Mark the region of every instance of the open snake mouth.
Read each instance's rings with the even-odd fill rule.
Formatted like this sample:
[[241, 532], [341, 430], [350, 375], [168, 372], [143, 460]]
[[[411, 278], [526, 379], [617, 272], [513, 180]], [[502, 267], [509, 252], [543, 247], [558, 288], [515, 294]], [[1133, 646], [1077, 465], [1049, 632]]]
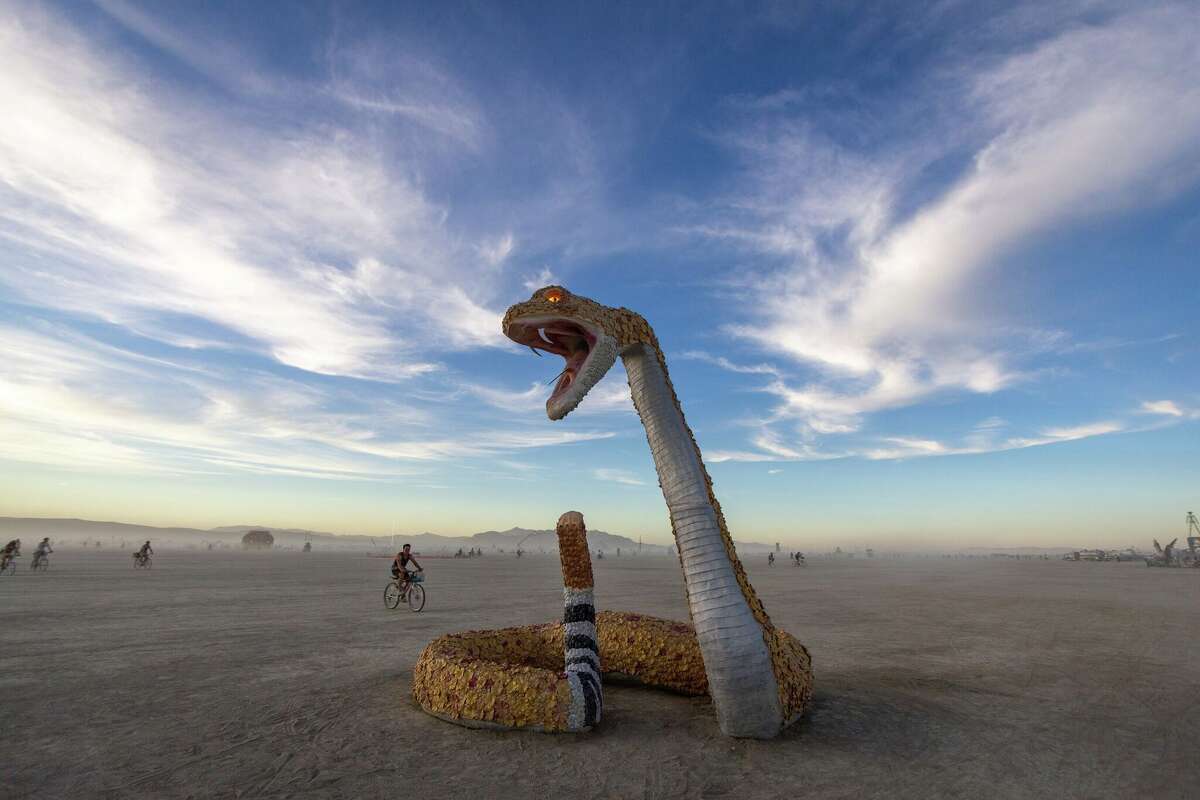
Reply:
[[616, 344], [614, 339], [592, 325], [562, 317], [539, 317], [513, 320], [505, 330], [506, 335], [515, 342], [537, 351], [547, 352], [563, 357], [565, 364], [546, 403], [548, 416], [555, 420], [560, 419], [576, 407], [586, 394], [615, 362]]

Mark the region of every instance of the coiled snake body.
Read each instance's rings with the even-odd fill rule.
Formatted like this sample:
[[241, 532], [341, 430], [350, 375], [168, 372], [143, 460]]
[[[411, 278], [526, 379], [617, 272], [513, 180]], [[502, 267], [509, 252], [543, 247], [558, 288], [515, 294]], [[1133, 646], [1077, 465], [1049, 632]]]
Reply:
[[811, 656], [795, 638], [773, 626], [738, 559], [699, 450], [686, 423], [655, 334], [643, 317], [627, 309], [607, 307], [552, 285], [507, 310], [503, 324], [504, 334], [518, 343], [562, 356], [567, 364], [546, 404], [552, 421], [566, 416], [621, 356], [628, 374], [633, 401], [644, 426], [668, 509], [687, 588], [691, 625], [620, 612], [593, 612], [591, 568], [582, 516], [575, 512], [564, 514], [557, 524], [565, 592], [564, 623], [451, 634], [434, 640], [421, 654], [414, 670], [413, 695], [424, 710], [443, 719], [472, 727], [522, 728], [549, 731], [586, 731], [599, 721], [602, 710], [601, 674], [614, 672], [649, 686], [712, 697], [722, 731], [730, 736], [770, 738], [800, 717], [812, 694]]

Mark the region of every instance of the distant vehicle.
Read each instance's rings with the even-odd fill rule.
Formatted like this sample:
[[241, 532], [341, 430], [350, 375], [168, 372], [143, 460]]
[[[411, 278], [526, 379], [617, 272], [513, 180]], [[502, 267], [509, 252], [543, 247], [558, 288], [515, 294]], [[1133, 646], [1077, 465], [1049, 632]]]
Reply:
[[1110, 560], [1108, 551], [1100, 549], [1086, 549], [1068, 553], [1063, 556], [1063, 560], [1084, 561], [1105, 561]]
[[274, 538], [270, 531], [261, 529], [249, 530], [242, 538], [243, 549], [248, 550], [269, 550], [273, 548], [274, 542]]

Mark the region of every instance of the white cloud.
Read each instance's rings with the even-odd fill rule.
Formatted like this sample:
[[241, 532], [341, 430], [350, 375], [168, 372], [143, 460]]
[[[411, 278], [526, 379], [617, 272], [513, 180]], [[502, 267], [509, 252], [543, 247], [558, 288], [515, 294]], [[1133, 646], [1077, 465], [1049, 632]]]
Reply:
[[156, 19], [153, 15], [122, 0], [95, 0], [97, 5], [115, 20], [151, 43], [189, 66], [227, 86], [254, 94], [268, 94], [276, 91], [276, 85], [263, 77], [261, 72], [239, 52], [210, 36], [185, 35]]
[[1055, 428], [1047, 429], [1042, 432], [1042, 439], [1027, 440], [1036, 444], [1064, 441], [1070, 441], [1122, 431], [1124, 427], [1122, 423], [1111, 421], [1061, 428]]
[[450, 136], [472, 149], [479, 149], [479, 131], [480, 123], [474, 115], [464, 109], [422, 102], [401, 101], [382, 97], [367, 97], [348, 87], [338, 87], [331, 92], [332, 96], [340, 102], [359, 110], [398, 115], [411, 119], [436, 132]]
[[593, 476], [598, 480], [618, 483], [619, 484], [631, 486], [645, 486], [649, 484], [638, 478], [632, 473], [626, 470], [606, 468], [598, 468], [593, 470]]
[[680, 354], [681, 359], [698, 360], [713, 364], [729, 371], [747, 374], [759, 374], [779, 376], [781, 372], [776, 368], [767, 364], [744, 365], [736, 363], [722, 356], [716, 356], [705, 351], [697, 350], [691, 350]]
[[[66, 22], [28, 10], [0, 21], [0, 105], [23, 110], [0, 128], [0, 235], [10, 246], [0, 283], [23, 301], [99, 317], [151, 335], [177, 339], [178, 319], [200, 319], [218, 330], [195, 341], [258, 349], [288, 365], [319, 373], [399, 379], [433, 369], [425, 351], [505, 345], [498, 329], [500, 314], [483, 304], [493, 287], [471, 269], [471, 252], [502, 259], [513, 246], [511, 235], [471, 242], [447, 227], [447, 211], [429, 200], [404, 164], [398, 167], [370, 137], [347, 127], [318, 122], [281, 132], [256, 128], [199, 96], [182, 96], [142, 79], [136, 65], [83, 40]], [[109, 10], [162, 47], [174, 48], [162, 25], [121, 3], [109, 3]]]
[[[526, 391], [513, 390], [466, 381], [457, 385], [459, 389], [494, 408], [514, 413], [535, 414], [540, 417], [544, 417], [546, 401], [553, 388], [546, 382], [533, 382]], [[634, 409], [623, 368], [619, 365], [614, 365], [613, 369], [592, 388], [582, 403], [571, 415], [575, 418], [596, 414], [621, 413], [633, 413]], [[546, 358], [548, 366], [556, 371], [563, 364], [560, 358]]]
[[538, 273], [527, 277], [523, 282], [523, 286], [531, 292], [535, 291], [548, 285], [555, 285], [559, 283], [559, 279], [549, 268], [544, 266]]
[[495, 240], [482, 243], [479, 248], [481, 256], [486, 264], [490, 266], [498, 266], [508, 259], [515, 248], [516, 243], [514, 235], [510, 232]]
[[1159, 401], [1149, 401], [1141, 403], [1140, 410], [1144, 413], [1162, 415], [1173, 417], [1184, 417], [1185, 413], [1174, 401], [1168, 400], [1161, 400]]
[[707, 461], [765, 462], [814, 461], [847, 458], [864, 458], [870, 460], [895, 460], [921, 457], [940, 456], [973, 455], [1022, 449], [1085, 439], [1133, 430], [1123, 423], [1116, 421], [1105, 421], [1078, 426], [1045, 429], [1033, 435], [1021, 437], [1014, 436], [1001, 440], [990, 437], [982, 438], [974, 434], [967, 436], [958, 444], [951, 444], [937, 440], [920, 437], [890, 436], [878, 438], [879, 444], [865, 443], [850, 445], [838, 450], [826, 450], [807, 444], [794, 448], [783, 446], [768, 432], [756, 436], [753, 441], [761, 451], [717, 451], [706, 456]]
[[611, 438], [614, 433], [601, 430], [556, 430], [543, 424], [495, 425], [458, 421], [450, 430], [442, 424], [447, 408], [428, 409], [391, 400], [386, 394], [361, 395], [352, 387], [312, 385], [249, 369], [216, 374], [184, 363], [139, 355], [77, 335], [62, 335], [42, 325], [23, 329], [0, 324], [0, 361], [6, 365], [0, 377], [0, 459], [79, 469], [106, 468], [121, 471], [175, 473], [244, 471], [349, 480], [398, 480], [427, 475], [442, 462], [500, 455], [531, 449]]
[[[1200, 14], [1185, 5], [1125, 13], [1102, 24], [1079, 25], [974, 74], [962, 66], [951, 84], [938, 86], [937, 137], [910, 140], [866, 154], [819, 132], [819, 122], [743, 106], [751, 116], [740, 132], [723, 137], [746, 164], [744, 187], [721, 212], [729, 221], [696, 229], [708, 236], [734, 241], [786, 265], [757, 276], [742, 305], [749, 321], [728, 327], [733, 333], [814, 370], [817, 377], [801, 385], [780, 377], [765, 388], [779, 399], [774, 421], [797, 419], [808, 433], [843, 433], [862, 429], [865, 415], [924, 402], [937, 393], [995, 393], [1031, 377], [1016, 366], [1008, 340], [1015, 328], [995, 314], [980, 289], [1000, 260], [1045, 233], [1077, 221], [1165, 200], [1200, 180], [1200, 86], [1191, 76], [1200, 73]], [[923, 168], [966, 147], [974, 148], [973, 162], [942, 192], [910, 211], [906, 193]], [[892, 443], [879, 452], [914, 449]]]

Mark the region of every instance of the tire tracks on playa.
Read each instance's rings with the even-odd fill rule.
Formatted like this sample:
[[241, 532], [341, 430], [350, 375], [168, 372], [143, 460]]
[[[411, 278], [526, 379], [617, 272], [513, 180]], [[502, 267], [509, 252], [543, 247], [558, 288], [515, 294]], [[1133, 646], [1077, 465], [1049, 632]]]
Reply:
[[265, 721], [272, 728], [268, 737], [281, 752], [272, 760], [270, 768], [246, 782], [249, 786], [245, 789], [235, 789], [234, 796], [239, 799], [263, 797], [289, 771], [292, 777], [284, 782], [292, 787], [299, 783], [310, 785], [319, 780], [329, 766], [323, 764], [322, 756], [326, 755], [326, 749], [321, 746], [323, 734], [340, 723], [349, 715], [358, 716], [369, 703], [372, 692], [339, 692], [318, 701], [290, 701], [285, 709]]
[[[234, 761], [221, 767], [231, 778], [226, 789], [234, 799], [265, 797], [283, 776], [293, 773], [286, 783], [297, 789], [296, 784], [312, 785], [327, 770], [321, 765], [322, 735], [349, 715], [359, 715], [372, 694], [343, 691], [327, 696], [288, 700], [281, 708], [248, 725], [244, 716], [226, 720], [201, 742], [191, 745], [192, 754], [138, 776], [127, 782], [100, 790], [103, 796], [124, 796], [133, 789], [156, 795], [148, 785], [170, 778], [180, 772], [198, 768], [209, 776], [215, 771], [217, 762]], [[242, 733], [236, 742], [229, 742], [229, 736]], [[265, 762], [270, 764], [266, 769], [258, 766]]]

